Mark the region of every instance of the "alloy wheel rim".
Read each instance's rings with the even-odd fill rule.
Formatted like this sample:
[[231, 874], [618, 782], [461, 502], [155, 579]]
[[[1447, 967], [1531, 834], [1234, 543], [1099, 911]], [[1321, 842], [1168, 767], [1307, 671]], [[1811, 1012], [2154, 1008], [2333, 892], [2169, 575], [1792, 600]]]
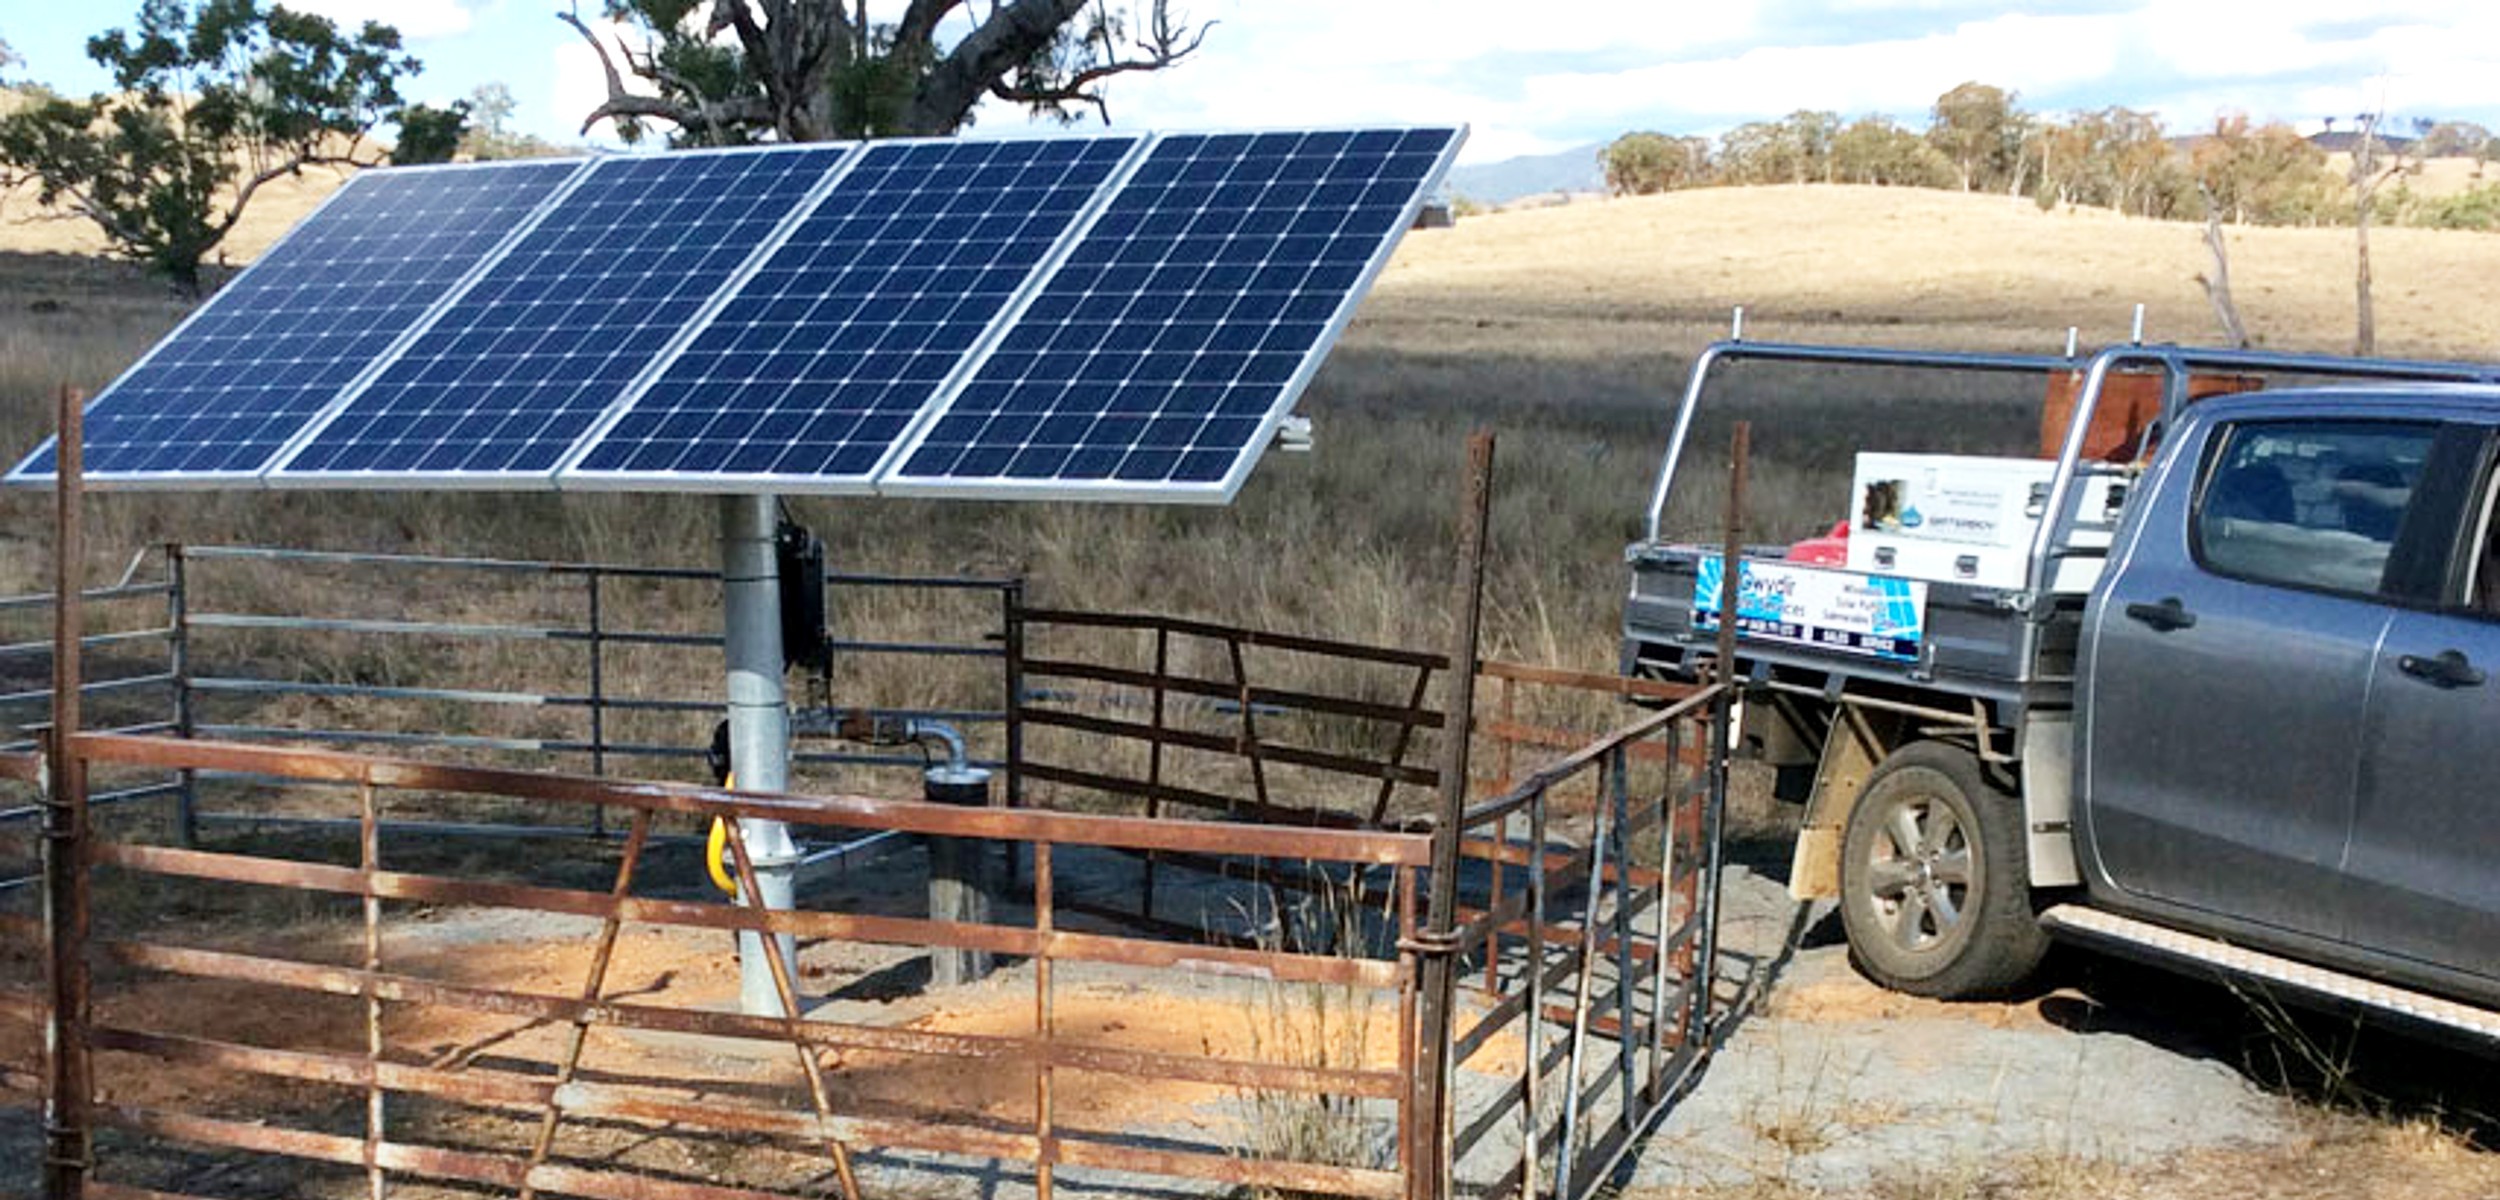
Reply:
[[1954, 939], [1968, 923], [1973, 864], [1968, 833], [1951, 807], [1935, 797], [1904, 797], [1892, 806], [1874, 840], [1869, 864], [1870, 900], [1890, 942], [1906, 952], [1928, 952]]

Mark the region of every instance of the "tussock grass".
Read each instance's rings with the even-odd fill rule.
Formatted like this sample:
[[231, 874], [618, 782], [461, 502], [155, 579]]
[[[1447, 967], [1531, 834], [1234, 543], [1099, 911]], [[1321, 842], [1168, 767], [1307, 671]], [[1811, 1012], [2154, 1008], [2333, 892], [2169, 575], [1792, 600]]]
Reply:
[[[1247, 1038], [1254, 1060], [1317, 1070], [1376, 1070], [1386, 1050], [1375, 1043], [1385, 1034], [1395, 1041], [1394, 1002], [1372, 989], [1346, 984], [1268, 983], [1248, 1006]], [[1380, 1104], [1351, 1097], [1249, 1088], [1239, 1095], [1245, 1123], [1244, 1155], [1258, 1160], [1385, 1169], [1394, 1162], [1390, 1133], [1395, 1117]], [[1364, 958], [1369, 929], [1393, 924], [1392, 913], [1366, 910], [1354, 888], [1326, 887], [1270, 913], [1257, 938], [1263, 950]], [[1262, 1200], [1293, 1200], [1310, 1194], [1254, 1186], [1250, 1193]]]

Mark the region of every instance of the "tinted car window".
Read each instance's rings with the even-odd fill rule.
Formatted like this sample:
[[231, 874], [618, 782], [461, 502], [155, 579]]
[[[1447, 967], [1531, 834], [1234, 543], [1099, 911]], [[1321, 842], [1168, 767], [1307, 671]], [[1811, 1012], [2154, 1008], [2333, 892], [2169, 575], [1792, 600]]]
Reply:
[[2254, 581], [2361, 595], [2380, 593], [2397, 536], [2438, 431], [2431, 425], [2356, 422], [2248, 423], [2225, 430], [2202, 483], [2193, 529], [2198, 558], [2209, 570]]

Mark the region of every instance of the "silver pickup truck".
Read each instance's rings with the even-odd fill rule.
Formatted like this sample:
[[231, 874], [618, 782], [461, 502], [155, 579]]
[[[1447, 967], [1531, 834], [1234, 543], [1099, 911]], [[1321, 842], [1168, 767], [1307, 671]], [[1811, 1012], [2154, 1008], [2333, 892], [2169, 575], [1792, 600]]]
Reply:
[[[1652, 499], [1648, 536], [1630, 547], [1622, 665], [1633, 674], [1687, 678], [1706, 670], [1732, 593], [1745, 752], [1778, 769], [1779, 793], [1806, 806], [1790, 879], [1799, 897], [1835, 896], [1859, 967], [1885, 986], [1949, 998], [2003, 992], [2029, 977], [2053, 936], [2269, 981], [2298, 996], [2368, 1007], [2484, 1039], [2500, 1032], [2500, 718], [2500, 386], [2500, 367], [2126, 346], [2079, 358], [1939, 354], [1742, 342], [1718, 343], [1697, 360]], [[1673, 489], [1719, 490], [1713, 472], [1678, 469], [1700, 408], [1733, 365], [1766, 362], [1981, 373], [2048, 380], [2043, 445], [2029, 457], [1856, 453], [1842, 526], [1789, 546], [1747, 547], [1731, 593], [1717, 546], [1662, 530]]]

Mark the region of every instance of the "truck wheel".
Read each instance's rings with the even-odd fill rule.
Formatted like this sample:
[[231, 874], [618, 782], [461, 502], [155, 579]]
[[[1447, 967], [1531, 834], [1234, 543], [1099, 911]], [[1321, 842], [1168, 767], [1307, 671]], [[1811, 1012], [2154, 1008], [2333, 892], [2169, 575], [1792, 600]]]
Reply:
[[2039, 964], [2049, 944], [2030, 903], [2025, 832], [2020, 800], [1986, 781], [1973, 754], [1941, 743], [1921, 741], [1893, 753], [1873, 773], [1846, 826], [1841, 867], [1841, 911], [1853, 957], [1864, 974], [1890, 989], [1954, 1000], [2001, 993], [2023, 982]]

